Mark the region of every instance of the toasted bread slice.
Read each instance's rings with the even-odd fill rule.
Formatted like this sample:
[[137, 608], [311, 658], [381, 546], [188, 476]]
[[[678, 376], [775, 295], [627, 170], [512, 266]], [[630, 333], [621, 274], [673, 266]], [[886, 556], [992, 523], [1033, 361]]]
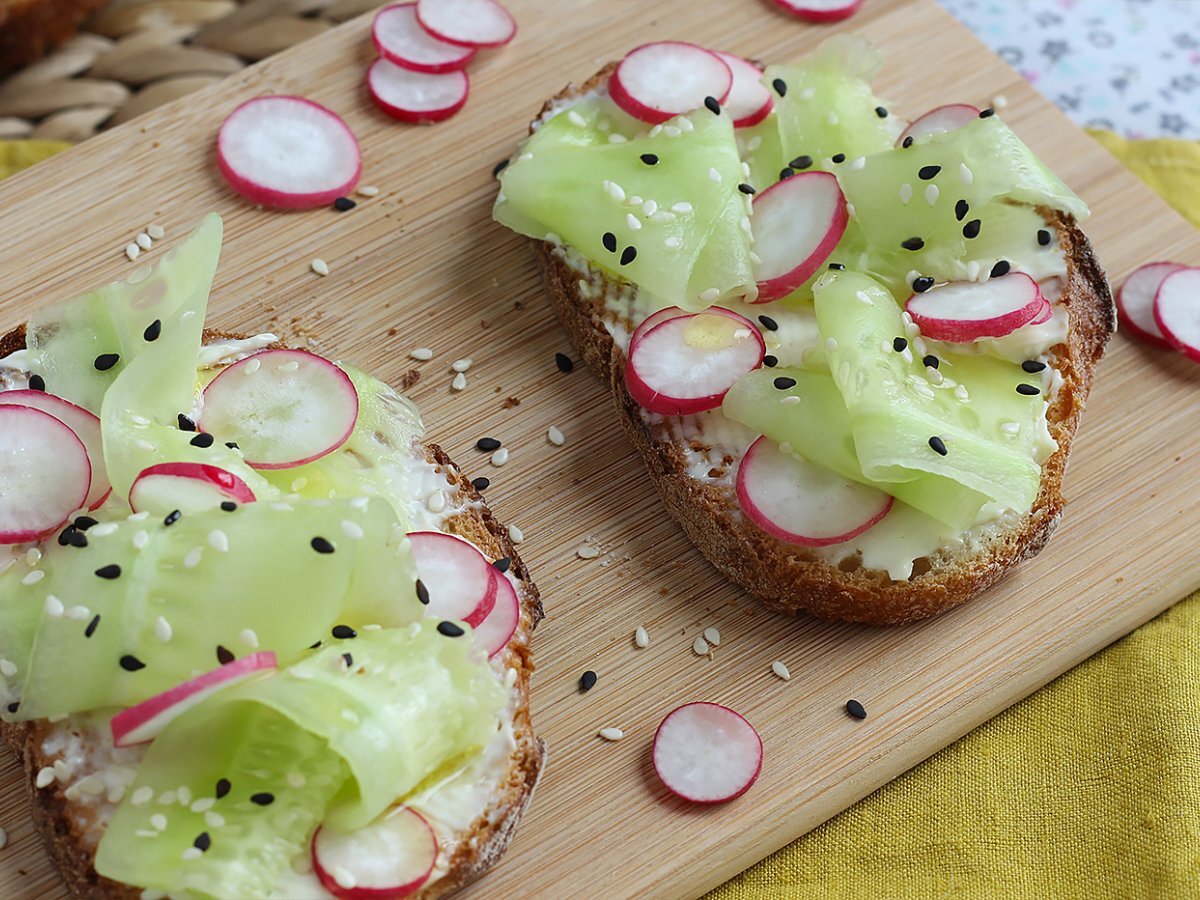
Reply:
[[[539, 594], [505, 529], [495, 518], [469, 480], [438, 445], [414, 443], [414, 457], [426, 461], [446, 480], [442, 488], [448, 499], [442, 529], [467, 538], [491, 559], [510, 558], [509, 573], [521, 602], [521, 621], [507, 648], [492, 661], [501, 671], [514, 670], [510, 704], [514, 745], [496, 775], [491, 802], [469, 826], [448, 837], [439, 833], [440, 850], [433, 880], [413, 897], [440, 898], [481, 876], [501, 859], [534, 792], [544, 764], [545, 745], [534, 733], [529, 714], [529, 686], [533, 668], [530, 646], [533, 631], [543, 615]], [[138, 900], [142, 890], [101, 877], [93, 867], [97, 845], [124, 789], [110, 794], [105, 786], [98, 794], [71, 788], [82, 779], [112, 766], [135, 767], [143, 750], [136, 748], [114, 749], [107, 731], [81, 727], [71, 719], [55, 723], [47, 721], [0, 725], [0, 735], [23, 763], [30, 794], [30, 811], [50, 857], [71, 894], [91, 900]], [[26, 346], [23, 326], [0, 337], [0, 358]], [[61, 774], [45, 787], [37, 787], [38, 773], [47, 768]], [[206, 329], [204, 343], [243, 337]]]
[[[1060, 488], [1070, 449], [1091, 384], [1093, 371], [1115, 329], [1115, 309], [1107, 281], [1088, 241], [1072, 217], [1039, 208], [1063, 249], [1068, 268], [1061, 299], [1069, 313], [1068, 342], [1053, 347], [1049, 357], [1063, 380], [1047, 411], [1048, 428], [1059, 448], [1043, 464], [1039, 493], [1029, 513], [979, 533], [961, 547], [942, 549], [915, 562], [910, 579], [896, 582], [885, 572], [866, 568], [853, 556], [833, 565], [814, 552], [774, 539], [743, 517], [730, 478], [694, 478], [697, 458], [712, 465], [712, 474], [727, 475], [736, 468], [737, 458], [704, 433], [702, 419], [646, 417], [624, 385], [625, 350], [613, 340], [613, 332], [628, 335], [637, 323], [615, 314], [605, 298], [629, 286], [590, 266], [583, 272], [565, 248], [534, 241], [549, 298], [580, 356], [610, 386], [623, 426], [644, 458], [651, 477], [667, 508], [714, 566], [773, 610], [874, 624], [899, 624], [937, 614], [963, 602], [994, 584], [1015, 564], [1040, 552], [1060, 519], [1064, 503]], [[570, 85], [544, 105], [539, 120], [577, 97], [604, 87], [616, 63], [611, 63], [581, 85]]]

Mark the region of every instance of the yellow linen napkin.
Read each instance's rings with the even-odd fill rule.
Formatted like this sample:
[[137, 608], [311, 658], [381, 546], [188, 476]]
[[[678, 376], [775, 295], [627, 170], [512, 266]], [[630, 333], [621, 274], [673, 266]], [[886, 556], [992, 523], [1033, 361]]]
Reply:
[[58, 141], [0, 141], [0, 178], [4, 178], [73, 146], [69, 143]]

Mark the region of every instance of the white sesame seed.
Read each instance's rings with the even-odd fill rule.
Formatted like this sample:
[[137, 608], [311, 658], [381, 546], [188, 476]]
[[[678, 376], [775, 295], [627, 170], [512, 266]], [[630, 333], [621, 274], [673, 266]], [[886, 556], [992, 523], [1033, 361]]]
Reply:
[[157, 796], [156, 800], [159, 805], [173, 805], [176, 801], [177, 794], [175, 790], [168, 790], [161, 793]]
[[1007, 434], [1014, 435], [1019, 434], [1021, 428], [1020, 423], [1013, 421], [1005, 422], [1000, 425], [1000, 430]]
[[749, 256], [752, 263], [756, 265], [760, 265], [762, 261], [759, 255], [753, 251], [749, 251]]
[[713, 626], [709, 626], [703, 631], [703, 636], [707, 642], [713, 646], [719, 646], [720, 642], [720, 633], [717, 627]]
[[872, 307], [874, 303], [870, 297], [864, 290], [858, 290], [855, 295], [856, 299], [865, 306]]
[[634, 634], [634, 640], [637, 647], [642, 648], [648, 647], [649, 643], [649, 637], [645, 627], [640, 625], [636, 627]]
[[425, 504], [428, 511], [435, 514], [441, 513], [445, 509], [447, 502], [445, 493], [439, 490], [429, 495]]
[[576, 555], [581, 559], [588, 560], [597, 558], [600, 553], [599, 547], [589, 544], [581, 544], [576, 551]]
[[519, 544], [524, 541], [525, 537], [520, 528], [514, 524], [508, 524], [507, 529], [508, 535], [511, 541], [515, 544]]
[[755, 136], [748, 141], [746, 147], [749, 152], [755, 152], [762, 144], [762, 138], [758, 136]]
[[223, 828], [227, 822], [221, 814], [212, 810], [204, 812], [205, 821], [208, 826], [212, 828]]
[[362, 527], [357, 523], [350, 520], [342, 520], [341, 525], [342, 531], [346, 537], [356, 540], [362, 539], [365, 533]]
[[505, 684], [507, 688], [512, 688], [515, 684], [519, 676], [518, 671], [514, 668], [510, 667], [506, 670], [505, 677]]
[[938, 369], [931, 367], [927, 367], [927, 371], [926, 374], [931, 383], [938, 385], [942, 384], [944, 377]]
[[142, 786], [135, 790], [131, 797], [131, 801], [132, 805], [137, 806], [145, 805], [153, 798], [154, 790], [149, 786]]
[[935, 399], [936, 395], [931, 388], [924, 384], [915, 384], [913, 387], [914, 391], [926, 399]]
[[785, 681], [790, 680], [791, 674], [787, 666], [781, 660], [777, 660], [773, 662], [771, 667], [774, 674]]
[[642, 206], [643, 214], [648, 217], [653, 216], [658, 209], [658, 204], [652, 199], [648, 199], [643, 202]]
[[46, 615], [55, 618], [63, 616], [64, 612], [64, 603], [52, 594], [47, 596], [44, 606], [44, 611]]
[[334, 867], [331, 873], [336, 883], [342, 888], [346, 890], [353, 890], [357, 885], [357, 881], [353, 874], [344, 868], [340, 867]]
[[185, 861], [188, 861], [200, 858], [204, 852], [197, 847], [193, 846], [185, 849], [180, 857]]
[[152, 246], [152, 239], [145, 231], [137, 235], [134, 242], [143, 250], [150, 250]]
[[642, 224], [633, 213], [626, 213], [626, 222], [631, 231], [637, 231], [642, 228]]
[[676, 236], [670, 236], [664, 240], [664, 246], [668, 249], [678, 249], [682, 244], [682, 240]]
[[255, 649], [259, 647], [259, 641], [256, 633], [253, 629], [247, 628], [240, 631], [240, 639], [242, 643], [251, 648]]
[[699, 656], [704, 656], [708, 654], [709, 650], [709, 645], [701, 635], [695, 639], [692, 648], [694, 653]]
[[505, 447], [501, 447], [491, 454], [490, 461], [494, 466], [503, 466], [509, 459], [510, 453], [509, 449]]
[[911, 347], [906, 346], [904, 350], [900, 354], [902, 359], [907, 363], [912, 363], [914, 360], [914, 358]]
[[572, 109], [567, 114], [568, 121], [579, 127], [586, 127], [587, 123], [586, 121], [576, 110]]
[[663, 126], [663, 132], [666, 136], [674, 138], [681, 136], [682, 131], [678, 126], [670, 125]]
[[191, 790], [188, 786], [184, 785], [177, 789], [177, 802], [184, 806], [188, 806], [192, 800], [192, 794]]
[[150, 224], [146, 230], [147, 235], [154, 240], [160, 240], [165, 237], [165, 230], [161, 225], [155, 224]]
[[547, 431], [547, 440], [552, 444], [556, 446], [563, 446], [566, 440], [565, 436], [561, 430], [555, 426], [551, 425]]
[[276, 371], [287, 373], [289, 373], [297, 371], [299, 367], [299, 362], [295, 360], [292, 360], [281, 364], [276, 367]]
[[710, 288], [703, 291], [699, 294], [699, 299], [704, 302], [710, 303], [718, 299], [720, 292], [717, 288]]
[[1006, 96], [1002, 94], [997, 94], [992, 99], [990, 104], [993, 109], [998, 110], [1005, 108], [1008, 104], [1008, 100]]
[[214, 797], [206, 797], [195, 800], [190, 806], [190, 810], [195, 813], [204, 813], [213, 807], [216, 801]]
[[145, 427], [151, 425], [151, 420], [143, 416], [135, 414], [132, 414], [129, 419], [136, 425], [140, 427]]
[[827, 352], [832, 353], [837, 351], [839, 346], [839, 345], [835, 337], [830, 337], [825, 340], [824, 345]]
[[242, 374], [246, 376], [252, 375], [259, 371], [261, 367], [261, 360], [256, 358], [249, 358], [242, 365]]
[[744, 216], [741, 220], [740, 225], [743, 231], [753, 239], [752, 225], [749, 217]]
[[916, 354], [923, 357], [927, 354], [927, 346], [924, 341], [920, 336], [914, 336], [911, 342], [912, 347]]
[[35, 786], [40, 789], [45, 788], [54, 783], [57, 777], [53, 767], [48, 766], [40, 769], [35, 780]]
[[208, 535], [207, 540], [210, 547], [218, 552], [223, 553], [228, 552], [229, 546], [229, 542], [227, 534], [221, 530], [213, 530]]
[[797, 395], [788, 395], [783, 397], [779, 401], [780, 405], [798, 405], [803, 402], [801, 397]]
[[125, 248], [124, 253], [131, 262], [136, 260], [140, 254], [141, 248], [135, 243], [129, 243]]
[[11, 677], [17, 674], [18, 668], [16, 664], [7, 659], [0, 659], [0, 675], [7, 677]]
[[906, 182], [907, 183], [902, 183], [899, 189], [899, 197], [902, 204], [907, 205], [911, 200], [913, 192], [912, 185]]
[[610, 195], [614, 199], [620, 202], [626, 200], [626, 194], [622, 187], [617, 183], [606, 180], [603, 184], [605, 189]]
[[609, 134], [608, 139], [609, 143], [623, 143], [627, 141], [626, 137], [618, 133]]
[[652, 221], [657, 224], [666, 224], [675, 221], [676, 217], [674, 213], [664, 210], [659, 209], [649, 216]]
[[202, 557], [202, 548], [196, 547], [189, 551], [185, 556], [183, 560], [183, 566], [187, 569], [195, 569], [199, 564]]
[[152, 452], [155, 450], [155, 446], [149, 441], [143, 439], [139, 439], [134, 442], [135, 449], [145, 452]]
[[464, 373], [469, 370], [473, 362], [473, 360], [469, 358], [463, 358], [454, 361], [451, 365], [452, 372], [460, 373]]
[[41, 581], [45, 576], [45, 572], [42, 570], [32, 570], [25, 575], [21, 580], [22, 585], [32, 585]]
[[853, 203], [847, 202], [846, 207], [847, 214], [849, 218], [856, 218], [856, 209]]
[[979, 280], [982, 268], [978, 261], [972, 260], [966, 264], [966, 273], [968, 281], [975, 281]]
[[913, 338], [920, 335], [920, 327], [914, 322], [908, 322], [905, 327], [905, 331], [909, 338]]
[[640, 196], [635, 194], [626, 198], [625, 203], [626, 205], [634, 207], [640, 207], [643, 201], [643, 200]]
[[860, 156], [851, 161], [849, 164], [849, 169], [856, 171], [863, 169], [866, 164], [866, 157]]
[[466, 389], [467, 385], [467, 379], [465, 373], [460, 372], [453, 377], [451, 384], [451, 389], [455, 391], [462, 391]]
[[970, 398], [965, 385], [959, 384], [955, 389], [954, 393], [957, 398], [962, 401], [966, 401]]
[[719, 171], [715, 167], [711, 167], [708, 171], [708, 176], [710, 180], [716, 183], [720, 183], [722, 181], [722, 177]]
[[145, 548], [149, 541], [149, 536], [147, 532], [142, 530], [135, 533], [131, 541], [133, 546], [137, 550], [141, 550]]
[[607, 727], [599, 730], [598, 736], [607, 741], [618, 741], [624, 738], [624, 733], [621, 729], [614, 727]]
[[433, 350], [426, 347], [421, 347], [411, 350], [409, 353], [410, 358], [419, 361], [427, 361], [433, 358]]
[[322, 258], [314, 258], [310, 264], [312, 271], [321, 276], [327, 276], [330, 272], [328, 264]]
[[88, 530], [88, 536], [92, 538], [109, 536], [118, 532], [119, 527], [116, 523], [110, 522], [106, 522], [94, 526]]
[[960, 179], [964, 185], [970, 185], [973, 181], [973, 173], [967, 166], [965, 163], [960, 163], [959, 170], [959, 175]]
[[65, 614], [67, 618], [78, 621], [85, 620], [91, 617], [91, 610], [86, 606], [80, 605], [76, 605], [67, 610]]

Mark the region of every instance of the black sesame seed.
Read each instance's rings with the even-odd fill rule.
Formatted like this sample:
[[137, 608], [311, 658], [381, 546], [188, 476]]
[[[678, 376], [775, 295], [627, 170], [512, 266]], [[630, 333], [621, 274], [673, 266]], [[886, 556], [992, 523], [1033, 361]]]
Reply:
[[107, 371], [114, 367], [119, 361], [119, 354], [111, 353], [106, 353], [96, 357], [93, 364], [95, 369], [99, 371]]
[[163, 521], [164, 527], [168, 527], [179, 521], [182, 516], [181, 511], [177, 509], [168, 514]]
[[343, 212], [352, 210], [357, 206], [356, 202], [346, 197], [339, 197], [334, 200], [333, 206], [336, 211]]
[[797, 382], [794, 378], [783, 376], [779, 376], [774, 379], [773, 384], [776, 389], [781, 390], [787, 390], [795, 386]]
[[89, 638], [93, 636], [97, 628], [101, 618], [100, 614], [96, 614], [92, 619], [87, 626], [84, 633], [85, 638]]
[[228, 448], [234, 450], [240, 450], [239, 445], [235, 442], [226, 442], [225, 445]]
[[1032, 374], [1036, 374], [1046, 369], [1046, 363], [1036, 360], [1026, 360], [1021, 364], [1021, 368], [1027, 373]]
[[269, 792], [259, 792], [251, 795], [250, 800], [257, 805], [264, 806], [270, 805], [274, 802], [275, 798], [273, 794]]
[[180, 412], [177, 417], [177, 421], [179, 430], [189, 432], [194, 432], [198, 429], [195, 423], [190, 417]]
[[777, 322], [771, 317], [764, 315], [759, 315], [758, 319], [765, 329], [772, 331], [777, 331], [779, 326]]
[[942, 456], [946, 456], [948, 451], [942, 438], [938, 436], [934, 436], [929, 439], [929, 446], [938, 454]]
[[1017, 393], [1027, 396], [1035, 396], [1040, 394], [1040, 388], [1036, 387], [1037, 386], [1022, 383], [1017, 385], [1016, 388]]
[[30, 376], [29, 383], [29, 389], [42, 392], [46, 391], [46, 384], [44, 378], [40, 375], [35, 374]]
[[994, 108], [986, 108], [979, 113], [979, 118], [988, 118], [994, 116], [995, 112]]
[[121, 576], [121, 567], [116, 564], [110, 564], [95, 570], [95, 575], [106, 580], [112, 580]]
[[780, 98], [786, 96], [787, 90], [787, 84], [782, 78], [777, 78], [772, 81], [772, 86]]
[[926, 245], [923, 239], [919, 237], [911, 237], [901, 242], [900, 246], [905, 249], [911, 251], [919, 251]]
[[8, 703], [6, 708], [9, 713], [15, 714], [19, 709], [19, 701]]
[[970, 207], [968, 202], [964, 199], [959, 199], [955, 205], [955, 214], [956, 220], [961, 221], [963, 220], [969, 211]]
[[938, 369], [941, 361], [934, 354], [929, 354], [924, 356], [922, 361], [925, 366], [929, 368]]
[[84, 548], [88, 546], [88, 540], [85, 534], [79, 530], [75, 530], [67, 537], [67, 543], [72, 546], [78, 548]]
[[487, 489], [490, 485], [490, 479], [485, 476], [480, 476], [470, 481], [474, 489], [481, 492]]
[[492, 174], [493, 178], [497, 178], [504, 169], [509, 165], [509, 159], [504, 159], [495, 165], [492, 170]]
[[942, 167], [939, 165], [927, 165], [921, 167], [918, 171], [918, 177], [922, 180], [931, 180], [940, 172]]
[[216, 648], [216, 656], [220, 665], [226, 665], [235, 661], [235, 655], [228, 649], [222, 645], [218, 645]]
[[969, 239], [973, 239], [979, 235], [981, 228], [981, 220], [977, 219], [972, 219], [964, 225], [962, 232], [964, 236]]
[[312, 549], [320, 554], [332, 554], [335, 550], [334, 545], [328, 540], [320, 536], [316, 536], [310, 542]]
[[611, 232], [605, 232], [602, 237], [602, 243], [605, 249], [609, 252], [616, 252], [617, 248], [617, 240], [615, 235]]
[[348, 669], [353, 666], [353, 657], [351, 653], [347, 652], [342, 654], [342, 658], [345, 664]]
[[721, 111], [720, 103], [713, 96], [707, 96], [704, 100], [704, 104], [707, 109], [715, 115], [720, 115]]
[[476, 444], [476, 448], [481, 451], [487, 452], [491, 452], [498, 449], [502, 446], [502, 442], [497, 439], [489, 437], [485, 437], [477, 440]]
[[192, 845], [203, 852], [205, 852], [211, 847], [211, 838], [208, 832], [203, 832], [197, 836]]
[[502, 557], [502, 558], [495, 560], [492, 564], [497, 571], [504, 573], [508, 571], [511, 565], [511, 558], [507, 557]]
[[582, 675], [579, 682], [579, 689], [581, 693], [585, 693], [595, 686], [597, 679], [597, 674], [591, 670], [587, 670]]
[[902, 147], [906, 149], [912, 146], [914, 139], [912, 135], [905, 137], [902, 143]]
[[225, 778], [221, 778], [216, 783], [214, 794], [216, 799], [221, 799], [227, 795], [231, 789], [231, 782]]
[[199, 433], [188, 442], [194, 446], [201, 448], [208, 448], [212, 446], [214, 442], [214, 438], [211, 434], [205, 433]]
[[437, 628], [438, 632], [447, 637], [459, 637], [463, 635], [464, 631], [460, 626], [448, 621], [443, 621], [438, 624]]
[[145, 664], [135, 656], [127, 654], [120, 657], [119, 664], [124, 671], [134, 672], [144, 668]]
[[912, 286], [913, 290], [918, 293], [923, 293], [930, 289], [935, 283], [934, 278], [929, 276], [920, 276], [914, 279]]
[[157, 319], [144, 329], [143, 337], [146, 342], [155, 342], [161, 335], [162, 325], [161, 320]]
[[751, 185], [747, 183], [740, 183], [738, 186], [738, 190], [742, 192], [743, 194], [752, 195], [756, 193], [756, 189]]
[[238, 508], [238, 504], [233, 501], [222, 501], [220, 504], [220, 510], [227, 512], [233, 512]]
[[896, 337], [893, 341], [892, 345], [895, 352], [902, 352], [908, 347], [908, 342], [906, 338], [902, 337]]
[[765, 367], [772, 368], [778, 364], [778, 360], [776, 356], [767, 354], [763, 358], [762, 363]]
[[876, 115], [880, 118], [886, 118], [889, 114], [887, 109], [882, 106], [876, 106], [875, 111]]
[[836, 164], [839, 164], [844, 162], [847, 156], [843, 153], [837, 153], [831, 157], [831, 161]]
[[82, 531], [84, 531], [98, 524], [98, 520], [92, 517], [85, 515], [80, 515], [75, 518], [73, 523], [75, 527]]
[[813, 165], [813, 158], [808, 155], [801, 155], [792, 160], [789, 164], [792, 168], [801, 170], [809, 168]]
[[566, 355], [560, 352], [556, 352], [555, 357], [555, 363], [560, 372], [569, 373], [573, 371], [574, 367], [573, 361]]
[[785, 180], [790, 177], [796, 174], [795, 170], [790, 167], [785, 167], [780, 170], [779, 179], [780, 181]]
[[1049, 231], [1045, 229], [1039, 229], [1037, 232], [1037, 241], [1040, 246], [1048, 246], [1051, 242], [1051, 235]]
[[999, 278], [1009, 273], [1011, 267], [1009, 262], [1004, 260], [999, 260], [992, 268], [990, 272], [990, 277], [995, 278]]
[[620, 263], [622, 266], [630, 264], [636, 259], [637, 251], [634, 246], [630, 245], [623, 250], [620, 259]]
[[415, 590], [417, 598], [422, 605], [428, 605], [430, 602], [430, 597], [428, 589], [422, 580], [418, 578], [415, 583]]
[[659, 158], [656, 154], [650, 153], [640, 154], [640, 160], [648, 166], [653, 166], [658, 164]]
[[357, 637], [357, 632], [352, 627], [342, 624], [334, 626], [331, 631], [334, 638], [341, 639], [351, 639]]
[[851, 699], [846, 702], [845, 707], [848, 714], [857, 719], [866, 719], [867, 713], [862, 703], [855, 699]]
[[845, 269], [845, 265], [838, 263], [831, 263], [827, 266], [829, 270], [840, 271]]
[[318, 649], [323, 645], [323, 641], [319, 640], [309, 646], [309, 649]]
[[76, 527], [73, 525], [68, 525], [58, 536], [57, 541], [60, 546], [66, 546], [70, 545], [74, 534], [78, 533]]

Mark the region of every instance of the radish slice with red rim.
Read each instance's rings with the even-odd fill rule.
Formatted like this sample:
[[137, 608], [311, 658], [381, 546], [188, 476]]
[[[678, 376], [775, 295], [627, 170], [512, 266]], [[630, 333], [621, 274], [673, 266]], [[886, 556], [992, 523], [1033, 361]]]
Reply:
[[1195, 361], [1200, 361], [1200, 268], [1184, 268], [1166, 277], [1157, 290], [1154, 303], [1155, 320], [1169, 344]]
[[88, 455], [84, 445], [72, 429], [57, 418], [44, 411], [24, 406], [0, 405], [0, 544], [15, 544], [39, 539], [63, 524], [71, 514], [82, 507], [89, 493], [92, 474]]
[[253, 202], [273, 207], [303, 209], [325, 205], [350, 192], [361, 176], [361, 154], [356, 138], [344, 121], [329, 109], [301, 97], [281, 95], [256, 97], [240, 105], [226, 118], [218, 133], [217, 154], [220, 172], [234, 190]]
[[793, 453], [785, 453], [779, 445], [765, 437], [759, 437], [747, 450], [739, 466], [736, 482], [736, 491], [742, 511], [762, 530], [787, 543], [808, 547], [822, 547], [843, 543], [867, 531], [885, 517], [892, 507], [894, 498], [880, 490], [848, 480]]
[[702, 312], [666, 318], [631, 344], [625, 370], [626, 387], [634, 400], [647, 410], [665, 415], [683, 415], [716, 408], [737, 379], [760, 365], [765, 354], [765, 343], [759, 330], [745, 317], [718, 306]]
[[249, 465], [261, 469], [289, 468], [316, 460], [339, 448], [351, 435], [358, 416], [358, 394], [349, 376], [333, 362], [302, 350], [263, 350], [226, 367], [204, 390], [198, 428], [223, 440], [236, 442]]
[[93, 510], [104, 503], [112, 489], [106, 473], [100, 420], [89, 411], [55, 395], [31, 389], [0, 391], [0, 405], [17, 405], [40, 410], [53, 416], [69, 427], [84, 445], [91, 468], [91, 485], [84, 503], [86, 509]]
[[419, 580], [418, 597], [427, 601], [425, 615], [437, 618], [462, 621], [473, 627], [484, 621], [493, 610], [498, 592], [496, 573], [485, 557], [474, 545], [462, 538], [442, 532], [422, 531], [408, 533]]
[[776, 183], [755, 196], [751, 220], [754, 239], [754, 251], [760, 261], [754, 265], [759, 292], [756, 302], [761, 303], [781, 298], [800, 286], [825, 262], [840, 240], [849, 221], [846, 202], [835, 175], [821, 171], [812, 171], [794, 175]]
[[115, 747], [123, 747], [151, 741], [173, 720], [215, 693], [263, 672], [276, 670], [277, 666], [275, 653], [267, 651], [246, 656], [212, 670], [117, 713], [111, 720], [110, 727]]
[[774, 103], [772, 94], [762, 83], [763, 71], [757, 66], [739, 56], [721, 51], [711, 51], [716, 55], [729, 67], [733, 78], [731, 88], [724, 106], [734, 120], [734, 126], [738, 128], [749, 127], [759, 123], [772, 111]]
[[472, 48], [449, 43], [438, 39], [421, 26], [417, 18], [415, 2], [388, 5], [377, 13], [372, 23], [372, 39], [381, 56], [398, 66], [415, 71], [436, 74], [462, 69], [470, 62], [476, 51]]
[[368, 70], [367, 78], [368, 88], [374, 102], [388, 115], [398, 120], [414, 124], [430, 124], [447, 119], [463, 108], [469, 95], [469, 81], [466, 72], [456, 71], [439, 74], [429, 74], [400, 67], [385, 59], [378, 59]]
[[496, 588], [496, 594], [492, 610], [478, 625], [474, 626], [474, 638], [491, 659], [508, 645], [520, 622], [520, 602], [516, 591], [509, 579], [502, 574], [494, 571], [493, 576]]
[[417, 0], [416, 14], [422, 27], [435, 37], [448, 43], [471, 47], [496, 47], [507, 43], [515, 37], [518, 25], [507, 9], [495, 0]]
[[978, 107], [967, 104], [947, 104], [931, 110], [912, 122], [898, 138], [896, 146], [902, 146], [909, 137], [914, 141], [935, 134], [953, 131], [978, 118], [981, 111]]
[[212, 465], [184, 462], [155, 464], [145, 469], [135, 479], [129, 491], [129, 503], [135, 513], [145, 511], [158, 516], [165, 516], [176, 510], [186, 514], [195, 513], [217, 508], [223, 503], [247, 504], [256, 501], [254, 493], [242, 479], [227, 470]]
[[723, 803], [739, 797], [749, 789], [761, 771], [763, 748], [760, 736], [745, 718], [725, 706], [707, 702], [695, 702], [678, 707], [663, 720], [656, 732], [653, 747], [653, 764], [660, 779], [671, 792], [686, 800], [707, 804]]
[[1043, 301], [1043, 305], [1041, 309], [1027, 324], [1032, 326], [1044, 324], [1052, 319], [1053, 313], [1053, 305], [1048, 301]]
[[732, 90], [733, 75], [729, 67], [719, 56], [694, 44], [676, 41], [666, 41], [642, 45], [630, 51], [618, 65], [609, 81], [609, 92], [614, 102], [629, 115], [651, 124], [658, 124], [703, 106], [709, 97], [723, 104]]
[[[676, 306], [672, 306], [654, 312], [640, 323], [636, 328], [630, 338], [630, 347], [637, 343], [643, 336], [655, 327], [670, 319], [686, 316], [694, 313]], [[719, 308], [714, 307], [709, 310], [714, 311]]]
[[409, 807], [398, 807], [388, 812], [371, 824], [348, 833], [320, 827], [314, 835], [311, 847], [313, 868], [322, 886], [340, 900], [389, 900], [414, 894], [427, 880], [437, 859], [438, 845], [435, 833], [424, 817]]
[[1121, 322], [1130, 333], [1142, 340], [1156, 346], [1167, 348], [1171, 346], [1163, 335], [1154, 317], [1154, 298], [1163, 280], [1170, 275], [1185, 268], [1183, 264], [1161, 261], [1143, 265], [1128, 276], [1117, 294], [1116, 305]]
[[985, 282], [954, 282], [936, 287], [924, 293], [915, 293], [908, 298], [905, 308], [926, 338], [953, 342], [969, 342], [984, 338], [1002, 337], [1031, 322], [1045, 311], [1046, 302], [1034, 280], [1026, 273], [1011, 273]]
[[787, 12], [807, 21], [820, 24], [840, 21], [853, 15], [863, 4], [864, 0], [774, 0], [775, 4]]

